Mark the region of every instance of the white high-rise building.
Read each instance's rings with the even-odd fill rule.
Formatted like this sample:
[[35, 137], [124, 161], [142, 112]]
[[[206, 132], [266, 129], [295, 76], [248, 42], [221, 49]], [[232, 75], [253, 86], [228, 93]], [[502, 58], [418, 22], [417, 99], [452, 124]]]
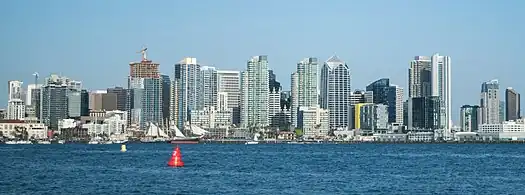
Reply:
[[[240, 75], [240, 71], [222, 70], [217, 70], [217, 83], [218, 87], [217, 88], [218, 94], [225, 93], [227, 94], [227, 107], [232, 110], [232, 123], [238, 125], [240, 122], [240, 106], [241, 96]], [[220, 109], [222, 109], [221, 106], [216, 106]]]
[[25, 103], [27, 106], [31, 106], [32, 104], [34, 95], [32, 94], [34, 90], [39, 89], [41, 89], [42, 85], [40, 84], [30, 84], [27, 86], [26, 99]]
[[451, 113], [452, 108], [451, 103], [451, 61], [450, 57], [446, 56], [442, 56], [437, 53], [431, 57], [431, 65], [432, 69], [431, 74], [431, 84], [432, 88], [431, 95], [440, 97], [440, 126], [448, 132], [449, 132], [452, 126]]
[[22, 88], [23, 82], [19, 81], [8, 81], [8, 101], [7, 114], [6, 118], [8, 119], [15, 120], [23, 120], [25, 117], [25, 105], [23, 99], [23, 93]]
[[182, 60], [174, 66], [174, 74], [173, 78], [174, 82], [174, 89], [172, 90], [175, 94], [172, 96], [176, 99], [171, 101], [172, 104], [176, 104], [175, 106], [171, 106], [176, 112], [171, 114], [170, 118], [176, 121], [177, 127], [183, 131], [186, 122], [190, 122], [190, 117], [189, 115], [192, 110], [200, 110], [203, 104], [201, 102], [202, 98], [202, 94], [201, 86], [202, 88], [201, 65], [198, 63], [196, 58], [187, 57]]
[[200, 101], [202, 105], [198, 107], [200, 108], [198, 109], [202, 109], [205, 107], [216, 107], [217, 99], [218, 88], [217, 75], [217, 71], [214, 67], [206, 66], [202, 66], [201, 69], [201, 86], [202, 84], [201, 91], [202, 89], [201, 96], [200, 95], [201, 100]]
[[12, 80], [13, 81], [8, 81], [8, 100], [21, 99], [22, 99], [22, 90], [23, 83], [22, 81], [18, 81]]
[[269, 125], [269, 82], [268, 63], [267, 56], [263, 55], [264, 56], [253, 56], [247, 63], [247, 68], [242, 75], [242, 92], [241, 121], [243, 127], [265, 127]]
[[292, 84], [291, 91], [292, 95], [291, 110], [292, 123], [294, 127], [297, 127], [297, 115], [299, 107], [313, 107], [318, 105], [318, 93], [317, 95], [318, 87], [318, 58], [306, 58], [297, 63], [296, 72], [292, 74]]
[[321, 83], [320, 88], [321, 108], [329, 110], [330, 129], [347, 129], [349, 122], [351, 87], [351, 77], [350, 70], [347, 64], [334, 55], [327, 60], [321, 70]]
[[388, 106], [393, 106], [396, 108], [394, 109], [390, 109], [389, 107], [389, 112], [392, 110], [394, 110], [395, 114], [395, 123], [402, 124], [403, 124], [403, 118], [404, 108], [403, 104], [404, 98], [404, 89], [396, 85], [391, 85], [390, 88], [393, 92], [395, 94], [394, 98], [395, 96], [394, 104]]
[[480, 124], [500, 124], [500, 103], [499, 84], [498, 80], [491, 80], [482, 84], [481, 91], [481, 103], [480, 107], [481, 111], [481, 119]]

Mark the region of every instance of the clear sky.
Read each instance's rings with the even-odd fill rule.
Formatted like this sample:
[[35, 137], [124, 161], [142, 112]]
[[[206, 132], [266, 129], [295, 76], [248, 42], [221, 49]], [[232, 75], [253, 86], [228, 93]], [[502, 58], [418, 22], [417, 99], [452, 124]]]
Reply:
[[0, 55], [2, 59], [0, 75], [5, 84], [0, 86], [0, 106], [5, 107], [7, 99], [7, 80], [21, 80], [28, 84], [33, 82], [31, 74], [36, 71], [43, 77], [53, 73], [60, 73], [73, 79], [82, 81], [86, 89], [102, 89], [116, 85], [125, 86], [129, 62], [140, 60], [140, 55], [136, 53], [145, 44], [148, 48], [148, 57], [161, 65], [161, 71], [165, 74], [172, 75], [173, 64], [187, 56], [196, 57], [203, 65], [213, 65], [220, 69], [244, 69], [249, 58], [254, 55], [268, 55], [270, 68], [274, 70], [285, 89], [289, 89], [291, 74], [299, 60], [312, 56], [324, 61], [335, 54], [348, 63], [352, 71], [352, 89], [362, 89], [369, 83], [384, 76], [390, 78], [392, 83], [407, 88], [409, 62], [415, 55], [431, 55], [436, 52], [452, 57], [452, 90], [453, 118], [456, 122], [462, 104], [479, 104], [481, 82], [493, 79], [500, 79], [502, 95], [505, 88], [510, 86], [525, 94], [523, 53], [525, 49], [525, 0], [379, 0], [354, 1], [350, 0], [189, 0], [185, 1], [165, 0], [3, 0], [0, 15]]

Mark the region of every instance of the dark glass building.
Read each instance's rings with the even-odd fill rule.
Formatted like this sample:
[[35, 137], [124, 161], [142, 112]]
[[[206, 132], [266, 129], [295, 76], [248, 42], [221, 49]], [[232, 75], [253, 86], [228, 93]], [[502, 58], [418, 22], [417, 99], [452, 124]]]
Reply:
[[515, 90], [511, 88], [507, 88], [505, 94], [505, 110], [506, 114], [505, 115], [505, 121], [514, 120], [521, 118], [520, 113], [520, 94], [515, 91]]
[[408, 105], [408, 130], [431, 130], [440, 129], [440, 98], [437, 96], [432, 96], [428, 97], [419, 97], [411, 98]]

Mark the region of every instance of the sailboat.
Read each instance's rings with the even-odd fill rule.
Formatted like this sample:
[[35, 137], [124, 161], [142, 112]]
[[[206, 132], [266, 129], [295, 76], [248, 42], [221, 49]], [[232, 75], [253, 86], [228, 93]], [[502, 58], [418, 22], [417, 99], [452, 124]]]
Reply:
[[198, 137], [186, 137], [176, 126], [172, 126], [171, 129], [175, 131], [175, 137], [172, 138], [169, 142], [169, 143], [176, 144], [198, 144], [202, 136], [209, 132], [195, 125], [187, 125], [184, 127], [189, 128], [190, 128], [193, 134], [200, 136]]
[[245, 145], [248, 145], [259, 144], [259, 139], [257, 139], [261, 136], [259, 135], [261, 134], [258, 133], [254, 134], [254, 136], [253, 141], [249, 141], [245, 142]]
[[139, 140], [143, 143], [150, 143], [165, 142], [169, 136], [161, 129], [156, 125], [150, 122], [148, 130], [146, 133], [144, 138], [143, 138]]

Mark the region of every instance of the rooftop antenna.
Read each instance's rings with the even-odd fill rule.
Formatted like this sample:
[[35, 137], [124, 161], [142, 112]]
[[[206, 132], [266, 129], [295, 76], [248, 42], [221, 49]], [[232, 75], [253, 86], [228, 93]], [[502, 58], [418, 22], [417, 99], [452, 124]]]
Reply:
[[142, 55], [142, 61], [146, 61], [147, 59], [147, 48], [146, 46], [142, 46], [144, 47], [139, 51], [136, 53], [141, 53]]

